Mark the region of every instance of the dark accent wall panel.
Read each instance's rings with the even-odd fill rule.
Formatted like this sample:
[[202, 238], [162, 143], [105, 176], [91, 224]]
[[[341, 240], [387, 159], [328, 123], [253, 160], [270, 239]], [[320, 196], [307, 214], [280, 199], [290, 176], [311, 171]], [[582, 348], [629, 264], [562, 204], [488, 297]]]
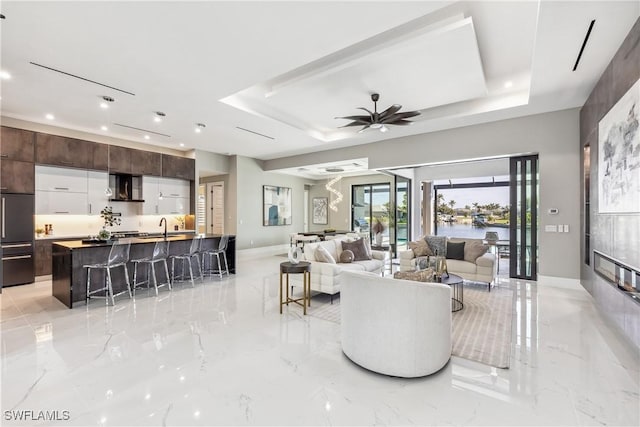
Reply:
[[[632, 266], [638, 268], [640, 263], [640, 214], [599, 214], [598, 161], [598, 126], [600, 121], [607, 113], [640, 77], [640, 19], [638, 19], [596, 85], [580, 112], [580, 151], [586, 145], [590, 146], [590, 203], [588, 207], [590, 215], [590, 229], [585, 230], [584, 202], [582, 209], [582, 228], [590, 234], [591, 259], [593, 260], [593, 250], [597, 250], [614, 258], [627, 262]], [[616, 324], [624, 334], [636, 347], [640, 348], [640, 305], [594, 273], [593, 264], [589, 266], [583, 262], [581, 270], [581, 283], [592, 295], [602, 313]], [[581, 245], [584, 252], [585, 244], [584, 236]]]

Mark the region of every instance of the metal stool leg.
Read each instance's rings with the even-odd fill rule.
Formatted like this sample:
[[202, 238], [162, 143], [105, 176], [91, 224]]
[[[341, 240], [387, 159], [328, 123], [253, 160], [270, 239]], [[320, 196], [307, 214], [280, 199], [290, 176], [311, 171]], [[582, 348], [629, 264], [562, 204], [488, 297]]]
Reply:
[[227, 262], [226, 252], [222, 252], [225, 264], [225, 268], [227, 276], [229, 276], [228, 261]]
[[168, 287], [170, 291], [172, 290], [172, 286], [168, 270], [167, 260], [163, 258], [163, 262], [166, 275], [167, 283]]
[[156, 275], [154, 264], [155, 263], [151, 262], [150, 265], [151, 274], [153, 275], [153, 282], [156, 296], [158, 296], [158, 289]]
[[108, 267], [106, 268], [107, 278], [107, 295], [105, 299], [106, 304], [108, 305], [108, 300], [110, 297], [113, 306], [115, 306], [115, 302], [113, 290], [112, 285], [111, 275], [110, 268]]
[[132, 291], [129, 278], [128, 269], [126, 263], [122, 265], [123, 266], [125, 274], [125, 280], [130, 299], [133, 298]]
[[86, 292], [86, 298], [85, 296], [86, 303], [88, 306], [89, 300], [90, 287], [91, 277], [91, 269], [89, 266], [87, 269], [87, 273]]

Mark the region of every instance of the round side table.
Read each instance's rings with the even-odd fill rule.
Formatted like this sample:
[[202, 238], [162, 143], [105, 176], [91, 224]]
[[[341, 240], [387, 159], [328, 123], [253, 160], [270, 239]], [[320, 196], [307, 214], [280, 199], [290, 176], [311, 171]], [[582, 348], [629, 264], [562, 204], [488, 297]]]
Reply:
[[[282, 262], [280, 265], [280, 286], [279, 290], [280, 302], [280, 312], [282, 315], [282, 306], [286, 304], [287, 306], [291, 303], [295, 303], [303, 307], [303, 314], [306, 315], [308, 305], [310, 308], [310, 286], [311, 278], [310, 274], [311, 270], [311, 262], [301, 261], [295, 265], [290, 262]], [[300, 298], [291, 298], [289, 292], [289, 274], [303, 274], [303, 296]], [[283, 275], [286, 275], [286, 283], [283, 283]], [[283, 284], [285, 288], [284, 295], [283, 292]]]
[[452, 312], [456, 312], [462, 310], [464, 306], [463, 301], [463, 278], [458, 275], [449, 273], [448, 276], [443, 276], [441, 283], [448, 285], [452, 288], [452, 296], [451, 300], [452, 304]]

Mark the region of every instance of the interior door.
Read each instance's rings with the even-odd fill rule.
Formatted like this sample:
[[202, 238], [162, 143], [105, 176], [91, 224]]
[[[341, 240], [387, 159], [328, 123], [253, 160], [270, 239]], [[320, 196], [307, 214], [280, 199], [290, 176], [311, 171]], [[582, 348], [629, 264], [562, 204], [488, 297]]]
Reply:
[[510, 277], [531, 280], [537, 280], [537, 253], [538, 249], [537, 240], [538, 184], [538, 155], [533, 155], [510, 158], [510, 201], [511, 205], [510, 214]]
[[208, 233], [215, 234], [224, 234], [224, 182], [207, 183], [207, 227]]

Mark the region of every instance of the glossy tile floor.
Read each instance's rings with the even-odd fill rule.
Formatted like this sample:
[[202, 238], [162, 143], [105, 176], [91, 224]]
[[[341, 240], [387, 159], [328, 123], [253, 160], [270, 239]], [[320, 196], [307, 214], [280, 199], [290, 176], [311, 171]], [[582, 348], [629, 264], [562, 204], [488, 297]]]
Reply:
[[[69, 311], [50, 295], [50, 281], [5, 289], [1, 297], [2, 425], [450, 425], [640, 425], [639, 356], [599, 315], [585, 290], [548, 283], [535, 284], [500, 279], [499, 286], [510, 286], [518, 292], [515, 310], [511, 369], [504, 371], [454, 357], [438, 374], [418, 379], [390, 378], [366, 371], [350, 362], [340, 351], [339, 325], [313, 316], [302, 316], [299, 307], [292, 306], [281, 316], [278, 311], [278, 265], [284, 258], [268, 257], [238, 262], [238, 276], [210, 280], [193, 288], [183, 284], [171, 293], [162, 290], [159, 298], [140, 291], [134, 301], [121, 296], [114, 307], [105, 307], [101, 300]], [[54, 411], [67, 421], [14, 421], [20, 410], [31, 410], [35, 419], [41, 411]]]

